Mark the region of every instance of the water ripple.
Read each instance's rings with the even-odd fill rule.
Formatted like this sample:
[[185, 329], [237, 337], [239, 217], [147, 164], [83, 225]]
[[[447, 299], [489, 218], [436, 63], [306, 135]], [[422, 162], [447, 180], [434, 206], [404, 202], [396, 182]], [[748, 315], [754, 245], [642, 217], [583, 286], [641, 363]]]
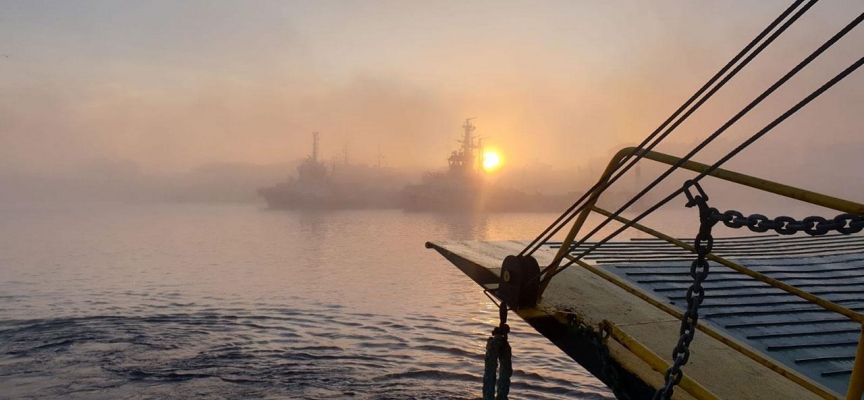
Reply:
[[[3, 247], [0, 272], [0, 399], [123, 399], [130, 398], [471, 399], [480, 396], [485, 342], [498, 313], [473, 283], [422, 246], [425, 240], [447, 234], [438, 219], [400, 213], [262, 214], [251, 208], [158, 208], [56, 213], [4, 214]], [[609, 391], [517, 318], [510, 324], [515, 367], [511, 397], [532, 399], [611, 398]]]
[[[455, 346], [458, 330], [442, 327], [445, 322], [433, 316], [411, 316], [397, 322], [373, 314], [351, 315], [336, 307], [323, 307], [317, 310], [289, 310], [273, 307], [258, 315], [237, 315], [236, 310], [207, 307], [197, 312], [128, 316], [102, 316], [4, 321], [0, 326], [0, 371], [12, 388], [10, 395], [23, 394], [39, 397], [72, 396], [89, 393], [73, 386], [48, 386], [32, 392], [34, 374], [53, 376], [58, 380], [71, 379], [114, 383], [97, 385], [103, 393], [126, 393], [131, 385], [190, 385], [201, 395], [221, 395], [227, 384], [252, 386], [251, 396], [301, 395], [310, 398], [333, 398], [343, 396], [381, 398], [424, 398], [415, 381], [430, 382], [440, 392], [440, 398], [464, 398], [474, 396], [482, 379], [482, 369], [466, 371], [464, 360], [482, 363], [481, 347]], [[549, 378], [517, 369], [514, 373], [514, 385], [522, 385], [536, 397], [551, 398], [573, 394], [579, 388], [564, 379]], [[442, 388], [436, 384], [444, 381], [458, 383], [453, 388]], [[362, 317], [367, 323], [345, 322], [348, 318]], [[183, 397], [188, 393], [182, 390], [167, 397]], [[192, 385], [192, 380], [208, 383]]]

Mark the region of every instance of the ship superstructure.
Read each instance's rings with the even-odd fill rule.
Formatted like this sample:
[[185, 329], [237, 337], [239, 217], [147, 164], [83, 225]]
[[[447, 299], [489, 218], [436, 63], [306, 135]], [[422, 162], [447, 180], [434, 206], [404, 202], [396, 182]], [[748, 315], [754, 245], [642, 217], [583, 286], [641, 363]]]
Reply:
[[458, 150], [454, 150], [448, 158], [449, 173], [453, 174], [471, 177], [482, 172], [482, 159], [483, 155], [482, 138], [475, 138], [473, 131], [477, 129], [471, 122], [472, 118], [468, 118], [462, 126], [464, 131], [462, 139], [460, 140], [461, 146]]
[[[275, 209], [351, 209], [374, 208], [396, 208], [395, 200], [398, 185], [393, 183], [393, 177], [381, 168], [365, 168], [361, 166], [352, 166], [352, 168], [341, 168], [337, 174], [322, 161], [320, 146], [320, 136], [318, 132], [313, 132], [311, 153], [297, 168], [298, 178], [290, 177], [285, 181], [272, 186], [259, 189], [257, 193], [265, 199], [269, 207]], [[345, 158], [347, 165], [347, 154]]]
[[306, 158], [304, 162], [297, 167], [300, 183], [309, 184], [320, 184], [326, 182], [328, 178], [328, 174], [326, 166], [320, 159], [320, 138], [318, 132], [313, 132], [312, 153]]
[[482, 166], [484, 154], [483, 139], [475, 134], [476, 127], [472, 122], [473, 118], [467, 118], [462, 126], [463, 130], [459, 148], [451, 152], [448, 159], [448, 171], [427, 173], [419, 184], [409, 184], [402, 191], [401, 206], [408, 211], [460, 212], [529, 212], [558, 210], [569, 201], [569, 197], [531, 194], [512, 188], [507, 188], [488, 182], [487, 175]]

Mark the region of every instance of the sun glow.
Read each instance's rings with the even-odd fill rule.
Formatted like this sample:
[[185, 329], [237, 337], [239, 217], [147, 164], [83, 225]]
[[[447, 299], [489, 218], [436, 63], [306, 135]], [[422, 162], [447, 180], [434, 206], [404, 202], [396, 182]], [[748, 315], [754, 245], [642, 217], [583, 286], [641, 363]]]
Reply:
[[500, 158], [498, 154], [494, 152], [488, 151], [483, 154], [483, 167], [485, 171], [490, 171], [496, 168], [500, 165]]

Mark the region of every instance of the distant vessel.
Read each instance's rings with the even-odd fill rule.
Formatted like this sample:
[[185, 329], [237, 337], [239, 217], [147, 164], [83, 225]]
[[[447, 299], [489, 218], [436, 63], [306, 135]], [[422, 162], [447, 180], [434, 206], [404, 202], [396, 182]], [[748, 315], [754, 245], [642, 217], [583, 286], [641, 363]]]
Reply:
[[448, 170], [443, 172], [430, 172], [424, 175], [420, 184], [409, 184], [403, 189], [400, 201], [403, 209], [411, 211], [473, 212], [478, 211], [503, 212], [528, 212], [555, 211], [566, 207], [573, 196], [557, 196], [538, 194], [529, 194], [515, 189], [502, 187], [488, 182], [485, 172], [482, 167], [484, 154], [482, 138], [476, 138], [473, 131], [477, 128], [471, 123], [472, 118], [467, 118], [463, 125], [463, 134], [460, 148], [452, 152], [448, 158]]
[[[298, 178], [289, 177], [287, 181], [259, 189], [258, 194], [265, 199], [269, 207], [275, 209], [345, 209], [396, 208], [396, 186], [389, 182], [393, 177], [380, 168], [376, 168], [374, 172], [370, 172], [370, 168], [362, 166], [345, 168], [346, 172], [337, 177], [334, 173], [335, 165], [330, 170], [320, 159], [318, 132], [313, 132], [312, 153], [297, 168]], [[347, 151], [346, 149], [345, 161], [347, 166]]]

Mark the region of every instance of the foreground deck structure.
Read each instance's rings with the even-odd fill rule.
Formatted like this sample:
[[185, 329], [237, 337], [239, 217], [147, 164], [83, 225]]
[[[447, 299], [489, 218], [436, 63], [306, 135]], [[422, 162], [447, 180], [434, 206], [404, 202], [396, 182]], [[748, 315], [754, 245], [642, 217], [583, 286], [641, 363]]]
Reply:
[[[692, 355], [685, 372], [689, 381], [682, 382], [683, 391], [676, 391], [677, 398], [767, 399], [842, 398], [849, 383], [861, 328], [860, 324], [712, 261], [712, 273], [705, 283], [707, 294], [699, 334], [692, 344]], [[575, 334], [572, 325], [575, 316], [584, 325], [595, 326], [605, 323], [614, 325], [613, 340], [607, 340], [611, 357], [617, 364], [620, 377], [633, 398], [650, 398], [663, 379], [670, 352], [677, 342], [683, 296], [688, 287], [691, 254], [662, 240], [636, 239], [608, 245], [593, 255], [581, 267], [568, 269], [552, 280], [537, 308], [516, 311], [520, 317], [595, 375], [603, 378], [598, 354], [590, 338]], [[757, 237], [716, 239], [715, 254], [855, 310], [864, 310], [864, 293], [859, 289], [864, 283], [864, 236], [806, 238]], [[485, 290], [494, 292], [498, 285], [501, 259], [524, 248], [528, 242], [509, 241], [501, 242], [433, 242], [426, 245], [438, 251]], [[534, 255], [543, 266], [552, 261], [561, 243], [549, 243]]]
[[[674, 399], [860, 399], [864, 386], [864, 349], [861, 345], [864, 299], [864, 235], [779, 236], [767, 235], [715, 239], [712, 252], [707, 256], [711, 271], [703, 285], [706, 295], [699, 312], [698, 331]], [[634, 399], [651, 398], [663, 384], [672, 351], [680, 337], [681, 319], [686, 307], [685, 295], [693, 280], [690, 268], [695, 257], [691, 239], [674, 238], [595, 206], [603, 190], [593, 193], [563, 242], [543, 241], [532, 255], [540, 265], [552, 269], [540, 278], [536, 304], [526, 307], [505, 303], [512, 310], [620, 396]], [[502, 260], [531, 246], [528, 241], [472, 242], [432, 242], [426, 246], [436, 250], [498, 301], [502, 301]], [[858, 219], [864, 212], [863, 205], [717, 168], [709, 173], [713, 177], [839, 211]], [[575, 240], [589, 213], [598, 213], [646, 233], [651, 237], [603, 244], [587, 255], [582, 251], [596, 244]], [[678, 158], [644, 150], [641, 157], [668, 164], [679, 162]], [[610, 172], [631, 149], [623, 149], [611, 162], [601, 181], [608, 178]], [[708, 166], [689, 160], [680, 167], [702, 173]], [[555, 272], [561, 261], [571, 260], [574, 267]]]

